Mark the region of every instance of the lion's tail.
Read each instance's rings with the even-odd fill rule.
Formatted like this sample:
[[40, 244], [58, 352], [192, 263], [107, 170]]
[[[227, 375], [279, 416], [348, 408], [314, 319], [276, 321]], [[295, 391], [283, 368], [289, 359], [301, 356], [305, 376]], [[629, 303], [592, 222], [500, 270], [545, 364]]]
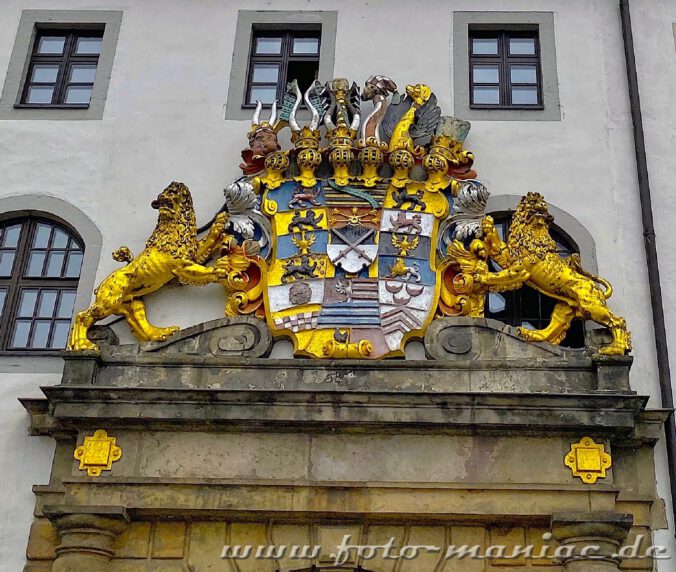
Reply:
[[134, 257], [129, 248], [125, 246], [122, 246], [114, 251], [112, 254], [112, 257], [115, 261], [131, 263]]
[[583, 268], [582, 268], [579, 254], [575, 253], [569, 259], [569, 264], [572, 269], [585, 276], [602, 286], [604, 290], [603, 293], [605, 300], [609, 299], [613, 293], [613, 287], [608, 281], [596, 275], [590, 273]]

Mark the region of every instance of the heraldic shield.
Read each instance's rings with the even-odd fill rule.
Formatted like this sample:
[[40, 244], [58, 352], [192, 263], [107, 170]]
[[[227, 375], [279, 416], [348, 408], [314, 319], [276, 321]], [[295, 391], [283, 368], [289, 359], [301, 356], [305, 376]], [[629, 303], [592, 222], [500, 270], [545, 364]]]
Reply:
[[[507, 237], [501, 236], [485, 208], [489, 194], [473, 169], [474, 155], [463, 147], [471, 124], [455, 117], [442, 116], [435, 95], [426, 84], [408, 85], [402, 95], [392, 79], [377, 74], [367, 79], [362, 90], [340, 77], [323, 85], [316, 80], [302, 92], [296, 80], [288, 84], [280, 106], [272, 101], [269, 121], [261, 120], [263, 104], [258, 101], [240, 166], [243, 174], [225, 188], [225, 203], [206, 226], [198, 229], [190, 191], [182, 182], [172, 182], [151, 205], [159, 210], [158, 223], [145, 248], [136, 258], [126, 246], [116, 250], [112, 257], [128, 265], [110, 274], [96, 290], [96, 302], [76, 316], [67, 348], [72, 351], [98, 351], [98, 345], [88, 337], [90, 326], [112, 314], [124, 316], [139, 341], [165, 341], [179, 326], [160, 328], [148, 323], [143, 297], [176, 280], [187, 285], [221, 284], [227, 291], [225, 315], [265, 319], [273, 335], [292, 339], [295, 357], [373, 359], [402, 357], [408, 340], [422, 337], [433, 318], [461, 316], [483, 318], [488, 295], [528, 286], [557, 300], [549, 325], [539, 330], [520, 327], [517, 333], [527, 341], [562, 343], [573, 319], [592, 319], [608, 328], [613, 341], [599, 350], [607, 355], [623, 355], [631, 350], [631, 338], [624, 319], [610, 311], [606, 302], [613, 290], [607, 281], [584, 270], [577, 254], [563, 260], [548, 229], [553, 219], [541, 194], [529, 191], [513, 215]], [[310, 111], [311, 121], [302, 127], [295, 116], [302, 104]], [[292, 148], [283, 150], [277, 135], [288, 125]]]
[[[353, 184], [341, 186], [330, 180], [320, 180], [311, 188], [304, 187], [296, 181], [285, 182], [276, 189], [267, 191], [264, 203], [271, 213], [274, 248], [271, 263], [266, 274], [267, 321], [275, 335], [289, 335], [294, 341], [297, 353], [317, 357], [342, 357], [379, 358], [403, 354], [403, 346], [409, 337], [421, 334], [433, 318], [439, 295], [439, 277], [436, 270], [435, 247], [439, 223], [448, 213], [448, 202], [443, 192], [427, 199], [420, 183], [412, 182], [401, 190], [385, 182], [369, 188]], [[334, 355], [342, 349], [346, 356]]]

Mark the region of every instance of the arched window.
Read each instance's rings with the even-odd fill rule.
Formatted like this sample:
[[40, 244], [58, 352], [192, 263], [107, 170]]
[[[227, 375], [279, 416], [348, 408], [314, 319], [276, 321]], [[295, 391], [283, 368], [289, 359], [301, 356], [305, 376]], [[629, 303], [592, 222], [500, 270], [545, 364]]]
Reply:
[[50, 352], [65, 348], [71, 321], [84, 253], [84, 245], [79, 236], [65, 226], [52, 220], [31, 216], [0, 221], [0, 352]]
[[[521, 289], [509, 292], [497, 293], [490, 293], [487, 300], [485, 315], [489, 318], [493, 318], [514, 326], [522, 326], [529, 329], [543, 329], [549, 324], [551, 315], [557, 300], [544, 295], [530, 287], [524, 285]], [[555, 225], [550, 225], [550, 233], [557, 245], [557, 251], [562, 257], [567, 257], [574, 253], [579, 253], [578, 248], [568, 236]], [[574, 320], [572, 325], [561, 345], [565, 347], [578, 348], [584, 347], [584, 322], [580, 320]], [[493, 214], [496, 228], [503, 241], [507, 241], [509, 228], [512, 217], [512, 213]], [[494, 271], [500, 269], [492, 262]]]

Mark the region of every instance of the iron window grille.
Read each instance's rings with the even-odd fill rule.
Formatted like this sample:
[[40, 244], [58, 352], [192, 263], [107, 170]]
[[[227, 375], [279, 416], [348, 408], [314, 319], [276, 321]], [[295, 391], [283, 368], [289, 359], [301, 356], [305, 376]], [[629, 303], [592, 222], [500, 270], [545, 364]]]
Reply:
[[[493, 291], [487, 296], [485, 314], [486, 318], [493, 318], [516, 327], [522, 326], [529, 329], [543, 329], [549, 324], [552, 312], [557, 301], [526, 285], [524, 285], [518, 290], [499, 293]], [[565, 347], [576, 348], [585, 348], [584, 329], [584, 322], [580, 320], [574, 320], [565, 338], [560, 344]], [[557, 245], [557, 251], [560, 256], [567, 257], [574, 253], [579, 253], [578, 248], [566, 237], [562, 231], [550, 225], [550, 233]], [[494, 215], [496, 228], [502, 239], [507, 242], [512, 215]], [[499, 266], [491, 260], [490, 265], [492, 271], [500, 271]]]
[[22, 92], [19, 107], [51, 108], [75, 108], [80, 109], [89, 107], [97, 70], [104, 30], [81, 30], [39, 29], [33, 47], [25, 83]]
[[275, 99], [281, 101], [288, 82], [297, 79], [303, 94], [318, 77], [321, 42], [321, 30], [301, 30], [287, 31], [254, 29], [252, 36], [246, 87], [243, 108], [253, 108], [256, 104], [256, 100], [260, 100], [265, 107], [270, 107]]
[[84, 247], [80, 238], [61, 224], [43, 218], [25, 217], [3, 221], [0, 225], [0, 352], [54, 353], [66, 347], [84, 253]]
[[543, 98], [540, 47], [539, 39], [537, 31], [521, 31], [469, 30], [469, 65], [470, 107], [476, 109], [544, 109]]

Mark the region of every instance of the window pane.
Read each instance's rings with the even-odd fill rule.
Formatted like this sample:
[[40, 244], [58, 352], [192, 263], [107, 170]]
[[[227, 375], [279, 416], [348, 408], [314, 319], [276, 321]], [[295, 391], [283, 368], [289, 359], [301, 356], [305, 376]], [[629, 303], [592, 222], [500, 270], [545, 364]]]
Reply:
[[7, 290], [5, 289], [0, 289], [0, 317], [2, 317], [3, 313]]
[[510, 70], [512, 83], [520, 83], [537, 84], [537, 68], [533, 65], [531, 66], [513, 65]]
[[76, 293], [75, 291], [62, 291], [57, 313], [57, 318], [66, 318], [70, 319], [72, 317]]
[[319, 49], [319, 38], [293, 38], [293, 54], [317, 54]]
[[65, 257], [65, 253], [61, 252], [52, 252], [49, 254], [46, 273], [45, 275], [49, 277], [60, 277], [62, 274], [63, 265]]
[[29, 320], [17, 320], [15, 323], [15, 328], [13, 337], [11, 343], [12, 347], [19, 348], [24, 348], [28, 347], [28, 339], [30, 331], [31, 321]]
[[15, 255], [15, 251], [6, 251], [4, 252], [0, 252], [0, 277], [7, 277], [11, 276]]
[[50, 347], [54, 349], [64, 349], [67, 343], [70, 326], [70, 321], [57, 321], [54, 327], [54, 331], [52, 341]]
[[83, 254], [78, 252], [71, 252], [68, 256], [65, 276], [69, 278], [76, 278], [80, 276], [80, 272], [83, 258]]
[[490, 83], [499, 84], [499, 74], [497, 65], [492, 66], [478, 65], [473, 66], [473, 81], [476, 83]]
[[515, 55], [535, 55], [535, 38], [510, 38], [509, 43], [509, 48], [510, 54]]
[[3, 234], [2, 246], [12, 248], [17, 246], [20, 234], [21, 229], [21, 225], [20, 224], [16, 225], [13, 225], [5, 228]]
[[102, 38], [86, 38], [82, 37], [77, 39], [76, 49], [75, 54], [100, 54], [101, 48]]
[[26, 271], [26, 276], [33, 277], [38, 277], [42, 275], [42, 272], [46, 255], [44, 252], [33, 252], [30, 254], [28, 267]]
[[74, 83], [94, 83], [95, 79], [96, 71], [96, 66], [76, 65], [72, 65], [70, 73], [69, 82]]
[[55, 227], [54, 232], [52, 239], [52, 248], [61, 248], [65, 249], [67, 247], [69, 236], [63, 231]]
[[54, 290], [42, 290], [40, 298], [40, 302], [38, 310], [38, 317], [49, 318], [53, 317], [55, 308], [58, 291]]
[[277, 64], [255, 64], [254, 67], [252, 77], [252, 82], [263, 83], [278, 83], [279, 67]]
[[59, 66], [57, 65], [50, 65], [40, 64], [35, 66], [34, 65], [30, 82], [43, 83], [55, 83], [57, 77]]
[[38, 224], [36, 233], [34, 239], [33, 244], [33, 248], [47, 248], [49, 244], [49, 240], [52, 228], [51, 226], [44, 224]]
[[71, 86], [67, 88], [65, 103], [70, 104], [89, 104], [91, 97], [92, 89], [91, 87]]
[[31, 86], [28, 90], [28, 94], [26, 99], [26, 103], [45, 104], [50, 104], [52, 101], [52, 99], [54, 88], [50, 86]]
[[262, 87], [258, 86], [256, 87], [252, 87], [250, 93], [249, 103], [256, 103], [256, 100], [260, 100], [263, 104], [269, 104], [273, 103], [276, 98], [277, 92], [276, 87]]
[[537, 87], [512, 87], [512, 104], [534, 105], [538, 104], [538, 96]]
[[473, 99], [473, 103], [478, 104], [500, 104], [499, 91], [499, 87], [481, 87], [474, 87], [473, 92], [474, 96]]
[[270, 38], [260, 37], [256, 39], [256, 54], [280, 54], [281, 52], [282, 38]]
[[506, 307], [506, 299], [502, 294], [491, 292], [488, 296], [488, 300], [489, 312], [493, 314], [503, 312]]
[[65, 41], [65, 37], [48, 36], [44, 36], [40, 38], [38, 48], [38, 53], [43, 54], [62, 54], [64, 49]]
[[34, 316], [36, 303], [38, 295], [38, 290], [23, 290], [21, 293], [20, 305], [19, 306], [18, 317], [25, 317], [30, 318]]
[[472, 43], [472, 50], [473, 54], [480, 55], [498, 55], [498, 38], [473, 38]]
[[38, 320], [34, 322], [33, 333], [33, 338], [30, 347], [37, 348], [47, 348], [49, 335], [51, 327], [51, 320]]

